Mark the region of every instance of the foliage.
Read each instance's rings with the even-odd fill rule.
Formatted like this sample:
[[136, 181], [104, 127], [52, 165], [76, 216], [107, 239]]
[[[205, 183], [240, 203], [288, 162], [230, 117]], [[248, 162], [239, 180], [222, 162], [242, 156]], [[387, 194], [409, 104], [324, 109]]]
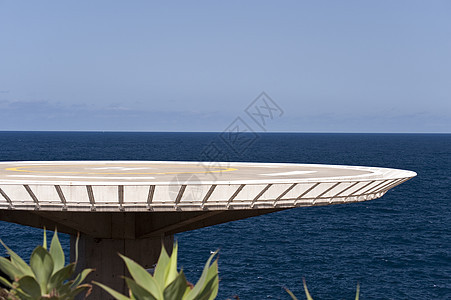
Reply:
[[94, 282], [105, 290], [118, 300], [136, 299], [137, 300], [154, 300], [172, 299], [195, 300], [208, 300], [215, 299], [217, 295], [219, 282], [218, 275], [218, 269], [217, 258], [212, 264], [211, 262], [217, 253], [217, 251], [210, 256], [205, 265], [202, 274], [200, 278], [194, 287], [188, 283], [182, 270], [178, 273], [177, 266], [177, 255], [178, 245], [174, 244], [172, 255], [168, 255], [163, 245], [162, 250], [153, 275], [148, 272], [138, 264], [132, 260], [124, 256], [120, 255], [124, 261], [133, 279], [125, 278], [127, 284], [129, 289], [129, 297], [125, 296], [114, 290], [100, 283]]
[[[303, 283], [305, 294], [306, 294], [307, 300], [313, 300], [313, 299], [308, 290], [305, 279], [303, 277]], [[290, 295], [293, 300], [298, 300], [298, 299], [289, 289], [285, 288], [285, 289], [289, 295]], [[359, 300], [360, 288], [359, 284], [358, 283], [356, 293], [355, 300]]]
[[57, 231], [55, 230], [50, 246], [50, 250], [47, 250], [47, 243], [46, 232], [44, 228], [44, 240], [42, 246], [37, 246], [32, 253], [30, 258], [29, 265], [18, 255], [4, 244], [0, 239], [0, 243], [6, 248], [11, 260], [0, 256], [0, 269], [9, 276], [10, 280], [0, 276], [0, 281], [10, 289], [7, 291], [3, 290], [2, 299], [7, 299], [34, 300], [41, 299], [68, 300], [85, 291], [89, 292], [92, 287], [90, 284], [82, 284], [87, 275], [94, 270], [86, 269], [82, 271], [72, 280], [74, 274], [78, 257], [78, 238], [76, 245], [76, 261], [65, 266], [65, 258], [64, 253], [57, 235]]

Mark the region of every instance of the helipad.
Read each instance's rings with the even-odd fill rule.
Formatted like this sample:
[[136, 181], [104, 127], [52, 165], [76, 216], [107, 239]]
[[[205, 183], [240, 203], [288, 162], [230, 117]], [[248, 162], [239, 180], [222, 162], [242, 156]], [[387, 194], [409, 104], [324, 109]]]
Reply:
[[[79, 267], [96, 267], [95, 280], [117, 287], [125, 292], [126, 288], [120, 275], [126, 274], [125, 267], [117, 255], [117, 251], [150, 268], [158, 256], [162, 241], [166, 245], [172, 245], [173, 234], [226, 222], [302, 206], [328, 205], [364, 201], [381, 197], [390, 189], [415, 176], [415, 172], [394, 169], [367, 167], [274, 163], [189, 162], [122, 161], [34, 161], [30, 162], [0, 162], [0, 220], [38, 227], [57, 228], [60, 232], [72, 234], [70, 251], [74, 251], [75, 234], [81, 233]], [[97, 299], [106, 296], [99, 290], [95, 290], [91, 297]]]
[[359, 201], [380, 197], [390, 188], [414, 176], [415, 172], [381, 168], [321, 165], [265, 163], [156, 162], [150, 161], [53, 161], [49, 162], [12, 162], [0, 163], [0, 207], [14, 209], [91, 211], [96, 210], [121, 211], [128, 210], [132, 211], [155, 210], [167, 211], [174, 210], [195, 210], [241, 208], [268, 208]]

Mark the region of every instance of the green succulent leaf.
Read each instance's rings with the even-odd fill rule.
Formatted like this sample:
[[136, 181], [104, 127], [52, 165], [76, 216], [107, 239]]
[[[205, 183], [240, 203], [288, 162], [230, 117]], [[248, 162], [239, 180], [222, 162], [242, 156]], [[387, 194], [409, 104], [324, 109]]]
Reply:
[[24, 275], [11, 261], [3, 257], [0, 257], [0, 268], [3, 272], [9, 276], [11, 280], [15, 280], [15, 278], [20, 277]]
[[132, 277], [136, 282], [139, 285], [146, 288], [153, 296], [154, 298], [159, 299], [162, 297], [162, 289], [159, 285], [157, 281], [142, 267], [134, 261], [120, 254], [119, 255], [124, 261]]
[[166, 270], [164, 287], [167, 287], [171, 282], [175, 280], [178, 274], [177, 265], [177, 256], [178, 246], [177, 242], [175, 243], [174, 244], [172, 254], [169, 260], [169, 262]]
[[308, 300], [313, 300], [313, 299], [308, 290], [306, 283], [305, 278], [303, 278], [303, 284], [306, 296]]
[[51, 243], [49, 251], [50, 255], [51, 255], [54, 262], [54, 270], [53, 274], [54, 274], [65, 266], [65, 259], [64, 252], [60, 243], [58, 237], [56, 228], [51, 242]]
[[186, 298], [187, 300], [191, 300], [196, 299], [196, 298], [201, 292], [204, 287], [204, 285], [206, 281], [211, 262], [214, 257], [218, 252], [219, 251], [215, 251], [209, 258], [206, 263], [203, 270], [202, 274], [198, 281], [192, 290], [188, 293]]
[[65, 281], [69, 279], [73, 273], [75, 269], [75, 265], [76, 264], [72, 263], [61, 269], [52, 275], [48, 281], [47, 290], [52, 290], [56, 288], [57, 289], [61, 287]]
[[40, 299], [41, 295], [41, 290], [40, 286], [36, 280], [33, 277], [29, 276], [25, 276], [21, 278], [20, 278], [18, 282], [18, 288], [22, 290], [25, 293], [30, 296], [34, 299]]
[[87, 291], [87, 294], [85, 295], [89, 295], [92, 288], [93, 287], [89, 284], [82, 284], [84, 285], [80, 285], [76, 288], [70, 291], [72, 292], [68, 293], [67, 299], [72, 299], [76, 296], [82, 292]]
[[79, 255], [78, 251], [79, 241], [80, 235], [78, 231], [76, 240], [75, 245], [75, 263], [79, 262], [78, 261], [78, 253]]
[[93, 281], [93, 283], [101, 287], [102, 288], [112, 296], [116, 299], [119, 300], [130, 300], [133, 299], [126, 296], [120, 293], [105, 285], [98, 282]]
[[207, 299], [215, 299], [217, 295], [219, 287], [218, 267], [218, 263], [216, 259], [210, 267], [207, 274], [207, 282], [208, 282], [204, 290], [211, 290], [211, 294], [209, 298]]
[[20, 289], [18, 288], [16, 289], [14, 289], [14, 293], [15, 297], [17, 294], [18, 297], [16, 297], [22, 300], [31, 300], [42, 299], [40, 298], [34, 298]]
[[200, 293], [195, 299], [198, 300], [206, 300], [213, 299], [215, 298], [217, 294], [218, 280], [218, 276], [216, 275], [204, 285], [203, 288]]
[[[127, 285], [135, 298], [141, 300], [157, 300], [149, 290], [143, 287], [133, 280], [129, 278], [125, 278]], [[162, 299], [171, 299], [169, 298], [159, 298]], [[179, 299], [177, 298], [171, 298], [174, 299]]]
[[70, 286], [72, 283], [72, 281], [68, 281], [64, 283], [57, 289], [57, 290], [60, 295], [69, 295], [72, 290]]
[[5, 278], [1, 276], [0, 277], [0, 281], [3, 285], [8, 287], [11, 288], [13, 287], [12, 283], [8, 280]]
[[24, 260], [12, 250], [4, 244], [4, 243], [0, 238], [0, 242], [7, 251], [10, 257], [10, 260], [14, 266], [20, 271], [16, 274], [17, 276], [28, 275], [32, 276], [33, 274], [32, 270]]
[[166, 269], [170, 259], [163, 244], [162, 244], [161, 248], [161, 252], [156, 266], [154, 272], [154, 277], [157, 282], [159, 286], [164, 286]]
[[46, 294], [47, 292], [47, 285], [50, 278], [53, 272], [54, 266], [53, 260], [51, 256], [42, 246], [37, 246], [33, 252], [30, 259], [30, 266], [35, 276], [35, 277], [41, 288], [41, 291]]
[[[84, 269], [83, 271], [78, 274], [73, 282], [70, 286], [72, 288], [74, 288], [81, 284], [90, 273], [94, 271], [94, 269]], [[75, 263], [73, 263], [74, 265], [75, 268]]]
[[291, 292], [292, 291], [286, 288], [284, 288], [287, 293], [291, 296], [292, 300], [298, 300], [298, 298]]
[[360, 289], [360, 285], [358, 284], [357, 283], [356, 295], [355, 300], [359, 300]]
[[214, 298], [216, 297], [218, 290], [219, 283], [218, 272], [218, 263], [217, 258], [212, 264], [209, 269], [207, 273], [207, 282], [213, 281], [214, 284], [213, 287], [215, 286], [217, 287], [213, 289], [214, 291]]
[[46, 227], [44, 227], [43, 232], [43, 246], [42, 246], [46, 251], [47, 249], [47, 238], [46, 231]]
[[163, 296], [165, 297], [162, 299], [183, 299], [183, 295], [184, 295], [188, 286], [186, 278], [183, 272], [182, 270], [175, 279], [164, 289]]

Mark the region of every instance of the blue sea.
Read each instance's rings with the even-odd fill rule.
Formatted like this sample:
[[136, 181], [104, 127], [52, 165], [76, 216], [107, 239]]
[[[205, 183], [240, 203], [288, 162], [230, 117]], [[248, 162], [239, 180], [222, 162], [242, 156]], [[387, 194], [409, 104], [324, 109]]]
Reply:
[[[296, 133], [263, 133], [246, 137], [238, 152], [218, 137], [221, 133], [141, 133], [109, 132], [0, 132], [0, 161], [33, 160], [178, 160], [193, 161], [205, 159], [205, 149], [213, 143], [231, 161], [313, 163], [390, 167], [416, 171], [419, 176], [389, 191], [383, 198], [367, 202], [320, 207], [298, 208], [201, 229], [176, 235], [179, 245], [179, 263], [190, 281], [196, 281], [211, 251], [219, 249], [220, 286], [218, 299], [227, 299], [237, 295], [242, 299], [290, 299], [283, 287], [289, 288], [301, 299], [305, 299], [302, 283], [304, 277], [314, 299], [354, 299], [357, 283], [361, 288], [361, 299], [451, 299], [451, 134], [318, 134]], [[34, 247], [42, 241], [42, 230], [0, 222], [0, 237], [14, 250], [27, 258]], [[69, 248], [68, 236], [61, 235], [66, 252]]]

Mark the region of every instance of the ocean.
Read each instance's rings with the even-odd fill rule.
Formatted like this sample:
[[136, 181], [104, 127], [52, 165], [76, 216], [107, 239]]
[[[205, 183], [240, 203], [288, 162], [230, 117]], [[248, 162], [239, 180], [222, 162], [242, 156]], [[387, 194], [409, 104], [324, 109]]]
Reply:
[[[218, 299], [232, 299], [236, 294], [241, 299], [290, 299], [284, 288], [289, 288], [301, 299], [305, 299], [302, 283], [304, 277], [314, 299], [354, 299], [357, 283], [361, 289], [361, 299], [451, 299], [451, 134], [355, 134], [263, 133], [244, 135], [240, 148], [234, 149], [222, 139], [220, 133], [70, 132], [0, 132], [0, 161], [37, 160], [176, 160], [193, 161], [209, 159], [206, 150], [211, 144], [221, 151], [223, 158], [232, 161], [310, 163], [354, 165], [399, 168], [417, 172], [418, 176], [390, 191], [382, 198], [366, 202], [319, 207], [298, 208], [178, 234], [175, 237], [179, 244], [179, 263], [190, 281], [196, 281], [211, 251], [219, 249], [220, 285]], [[0, 221], [0, 238], [23, 257], [28, 257], [35, 246], [42, 242], [42, 230]], [[67, 235], [59, 235], [68, 254], [69, 240]]]

